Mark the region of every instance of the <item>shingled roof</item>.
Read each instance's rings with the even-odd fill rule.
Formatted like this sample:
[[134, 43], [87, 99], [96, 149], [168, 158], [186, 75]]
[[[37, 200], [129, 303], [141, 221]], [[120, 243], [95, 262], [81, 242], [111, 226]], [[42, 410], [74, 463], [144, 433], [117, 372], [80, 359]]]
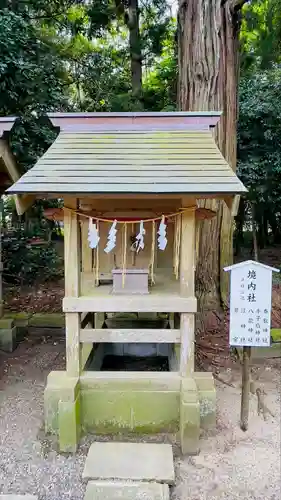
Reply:
[[87, 114], [55, 114], [49, 115], [52, 122], [60, 131], [56, 140], [34, 167], [21, 177], [7, 192], [12, 193], [52, 194], [59, 195], [68, 193], [91, 194], [183, 194], [187, 193], [206, 194], [238, 194], [247, 191], [243, 185], [221, 154], [214, 140], [212, 129], [219, 120], [219, 113], [89, 113]]
[[0, 117], [0, 196], [4, 193], [8, 186], [10, 186], [20, 178], [20, 173], [14, 157], [10, 149], [8, 142], [8, 135], [12, 128], [16, 120], [16, 117]]

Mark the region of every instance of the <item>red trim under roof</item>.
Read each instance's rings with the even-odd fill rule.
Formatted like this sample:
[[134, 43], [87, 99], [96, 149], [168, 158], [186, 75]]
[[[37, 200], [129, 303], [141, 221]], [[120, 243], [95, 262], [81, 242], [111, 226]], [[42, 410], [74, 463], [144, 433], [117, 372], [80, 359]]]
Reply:
[[221, 112], [209, 112], [203, 113], [190, 112], [150, 113], [145, 113], [50, 113], [48, 116], [54, 126], [59, 127], [61, 131], [73, 132], [77, 133], [96, 131], [123, 131], [141, 130], [145, 131], [158, 130], [208, 130], [212, 127], [215, 127], [220, 118]]

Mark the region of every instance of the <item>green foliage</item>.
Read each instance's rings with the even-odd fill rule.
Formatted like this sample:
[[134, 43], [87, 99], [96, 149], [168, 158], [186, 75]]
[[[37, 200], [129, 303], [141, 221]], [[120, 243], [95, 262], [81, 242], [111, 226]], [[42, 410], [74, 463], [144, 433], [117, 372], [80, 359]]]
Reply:
[[4, 280], [11, 283], [24, 284], [30, 284], [40, 280], [57, 279], [62, 276], [62, 272], [63, 268], [62, 261], [59, 257], [53, 243], [34, 244], [31, 239], [21, 227], [2, 235], [2, 257], [4, 266], [3, 275]]
[[43, 35], [40, 39], [40, 33], [27, 16], [27, 8], [21, 13], [20, 8], [24, 4], [14, 2], [16, 13], [4, 7], [0, 12], [0, 114], [20, 116], [18, 121], [12, 132], [11, 139], [12, 148], [17, 158], [20, 167], [23, 172], [34, 164], [37, 158], [41, 156], [54, 139], [55, 135], [48, 120], [43, 116], [46, 112], [66, 108], [66, 100], [65, 85], [69, 78], [62, 66], [56, 50], [51, 40], [47, 40]]
[[0, 52], [1, 56], [0, 65], [0, 112], [4, 115], [10, 114], [14, 115], [23, 114], [27, 115], [33, 112], [43, 112], [54, 109], [63, 104], [63, 83], [65, 75], [53, 50], [51, 45], [39, 39], [36, 30], [31, 23], [27, 22], [25, 18], [6, 9], [1, 9], [0, 14]]
[[[281, 191], [280, 187], [281, 173], [281, 146], [280, 136], [281, 118], [280, 66], [281, 58], [281, 0], [253, 0], [246, 3], [243, 12], [241, 39], [241, 76], [239, 98], [238, 155], [238, 173], [249, 191], [244, 203], [240, 204], [239, 213], [236, 220], [237, 232], [237, 240], [245, 240], [243, 233], [247, 221], [254, 222], [257, 229], [258, 242], [260, 247], [270, 243], [281, 243]], [[248, 228], [252, 228], [251, 223]]]
[[[54, 140], [56, 134], [46, 117], [46, 112], [55, 110], [98, 111], [152, 111], [175, 110], [177, 106], [177, 63], [176, 20], [172, 17], [169, 0], [138, 0], [139, 29], [135, 48], [139, 51], [143, 77], [141, 91], [136, 94], [132, 85], [130, 40], [131, 20], [130, 1], [124, 0], [0, 0], [0, 115], [18, 115], [19, 119], [11, 134], [11, 145], [23, 172], [32, 166]], [[240, 107], [238, 138], [238, 172], [249, 190], [247, 200], [240, 215], [240, 229], [249, 216], [249, 202], [254, 204], [256, 221], [260, 232], [262, 226], [266, 232], [269, 226], [277, 237], [281, 222], [281, 149], [280, 138], [281, 122], [280, 71], [279, 67], [281, 54], [281, 0], [251, 0], [245, 4], [242, 13]], [[43, 202], [38, 202], [29, 215], [38, 217], [38, 227], [32, 229], [36, 233], [45, 230], [45, 221], [42, 215]]]
[[170, 21], [169, 29], [166, 33], [165, 43], [163, 40], [163, 46], [161, 58], [153, 66], [144, 80], [143, 88], [145, 108], [146, 110], [161, 111], [171, 111], [176, 110], [177, 102], [177, 47], [175, 42], [176, 24], [174, 20]]
[[242, 74], [249, 72], [254, 72], [258, 69], [262, 70], [269, 69], [273, 63], [279, 63], [281, 60], [281, 0], [252, 0], [245, 5], [243, 12], [241, 35], [241, 41], [242, 53], [241, 64]]
[[56, 137], [56, 133], [52, 127], [48, 119], [42, 115], [38, 117], [33, 115], [29, 116], [21, 116], [16, 123], [12, 130], [10, 138], [11, 146], [22, 172], [23, 172], [35, 164], [36, 160], [43, 154], [52, 143]]
[[278, 67], [268, 71], [260, 71], [250, 76], [242, 78], [240, 85], [240, 109], [238, 133], [238, 172], [242, 180], [249, 190], [247, 198], [253, 205], [255, 220], [258, 226], [260, 247], [265, 244], [268, 233], [269, 225], [275, 242], [279, 242], [280, 238], [281, 208], [281, 138], [280, 134], [281, 126], [281, 89], [280, 85], [281, 71]]

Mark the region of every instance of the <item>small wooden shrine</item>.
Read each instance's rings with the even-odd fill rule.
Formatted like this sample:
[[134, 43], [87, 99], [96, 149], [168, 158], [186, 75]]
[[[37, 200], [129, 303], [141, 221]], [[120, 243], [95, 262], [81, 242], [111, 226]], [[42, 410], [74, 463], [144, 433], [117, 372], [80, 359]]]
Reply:
[[[215, 113], [122, 113], [50, 114], [50, 119], [58, 131], [57, 139], [35, 166], [10, 188], [7, 192], [41, 197], [63, 198], [65, 208], [48, 211], [47, 216], [63, 220], [65, 245], [65, 297], [63, 302], [66, 324], [66, 371], [50, 373], [45, 391], [45, 431], [58, 434], [61, 451], [74, 451], [81, 432], [141, 432], [178, 431], [183, 452], [197, 452], [200, 427], [215, 424], [215, 390], [211, 373], [194, 373], [194, 317], [196, 310], [194, 274], [196, 263], [196, 244], [199, 226], [202, 220], [214, 216], [216, 212], [198, 207], [197, 200], [204, 198], [224, 199], [231, 210], [233, 198], [246, 190], [221, 154], [214, 140], [214, 129], [221, 114]], [[103, 369], [103, 357], [109, 345], [117, 352], [124, 345], [144, 346], [156, 345], [159, 352], [164, 349], [168, 362], [167, 371], [112, 371]], [[149, 317], [157, 320], [156, 327], [126, 328], [114, 325], [113, 318], [122, 313], [134, 313], [139, 317]]]

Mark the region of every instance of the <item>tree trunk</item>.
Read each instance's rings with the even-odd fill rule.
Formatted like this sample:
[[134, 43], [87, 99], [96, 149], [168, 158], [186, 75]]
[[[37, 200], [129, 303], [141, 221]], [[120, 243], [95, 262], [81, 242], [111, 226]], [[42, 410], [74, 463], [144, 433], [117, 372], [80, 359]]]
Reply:
[[140, 95], [142, 88], [142, 59], [141, 44], [139, 26], [139, 11], [138, 0], [129, 0], [127, 22], [127, 26], [129, 30], [129, 39], [130, 53], [131, 67], [132, 89], [133, 95]]
[[264, 209], [263, 205], [260, 204], [258, 208], [258, 209], [255, 210], [255, 219], [257, 227], [257, 235], [258, 245], [261, 250], [265, 247], [265, 243], [264, 224]]
[[243, 232], [245, 221], [245, 201], [242, 197], [240, 201], [238, 213], [235, 219], [236, 228], [235, 233], [235, 243], [236, 241], [235, 250], [235, 256], [239, 256], [241, 252], [241, 250], [244, 244], [244, 232]]
[[264, 228], [263, 229], [265, 242], [265, 246], [269, 246], [269, 230], [268, 217], [268, 213], [269, 212], [265, 211], [263, 221]]
[[279, 224], [276, 217], [275, 212], [274, 214], [272, 207], [269, 212], [269, 222], [272, 232], [273, 240], [273, 244], [280, 244], [281, 240], [281, 236]]
[[253, 252], [254, 260], [257, 261], [259, 260], [259, 251], [257, 238], [256, 225], [255, 211], [255, 207], [254, 203], [251, 203], [251, 212], [252, 226], [253, 244]]
[[[180, 109], [190, 111], [207, 111], [218, 110], [223, 112], [219, 125], [216, 131], [216, 139], [221, 151], [234, 170], [236, 166], [237, 89], [238, 79], [238, 42], [240, 23], [240, 9], [246, 0], [180, 0], [179, 5], [178, 32], [179, 56], [179, 84], [178, 93]], [[215, 306], [227, 303], [228, 289], [227, 273], [223, 273], [223, 267], [232, 262], [232, 249], [233, 221], [228, 210], [223, 202], [202, 201], [202, 205], [211, 208], [217, 205], [217, 217], [201, 225], [198, 268], [196, 278], [199, 307], [202, 311], [210, 305]]]

